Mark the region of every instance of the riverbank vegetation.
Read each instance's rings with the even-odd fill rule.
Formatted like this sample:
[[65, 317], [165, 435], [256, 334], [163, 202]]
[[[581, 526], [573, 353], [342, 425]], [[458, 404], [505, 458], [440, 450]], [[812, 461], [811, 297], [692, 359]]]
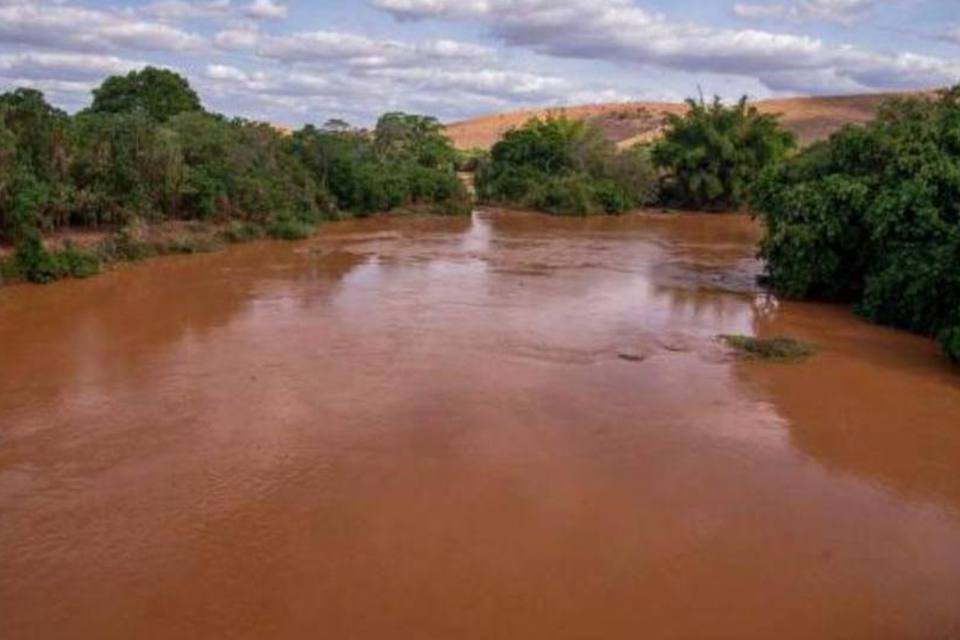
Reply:
[[476, 175], [477, 192], [481, 201], [516, 205], [555, 214], [571, 215], [608, 214], [622, 213], [630, 209], [654, 203], [657, 198], [657, 178], [647, 150], [641, 147], [620, 152], [613, 143], [605, 138], [602, 131], [584, 122], [551, 117], [544, 120], [536, 119], [527, 122], [523, 127], [509, 131], [492, 149], [489, 158], [479, 159]]
[[746, 204], [752, 186], [764, 169], [783, 160], [796, 148], [795, 136], [781, 127], [778, 116], [762, 114], [744, 98], [730, 107], [722, 104], [719, 98], [708, 104], [702, 100], [687, 100], [688, 110], [684, 115], [668, 114], [665, 134], [652, 146], [652, 156], [655, 166], [662, 172], [661, 204], [697, 210], [730, 211], [739, 209]]
[[488, 159], [479, 161], [477, 175], [478, 195], [482, 201], [520, 206], [563, 215], [616, 214], [638, 207], [654, 205], [703, 210], [727, 211], [744, 206], [751, 186], [763, 170], [785, 158], [795, 147], [795, 137], [780, 126], [778, 117], [762, 114], [744, 99], [729, 107], [715, 99], [712, 103], [690, 100], [685, 115], [669, 115], [663, 137], [651, 144], [640, 144], [621, 150], [604, 136], [603, 130], [586, 122], [551, 117], [529, 120], [524, 126], [510, 131], [492, 148]]
[[[76, 245], [49, 248], [43, 237], [65, 229], [96, 230], [133, 237], [140, 226], [190, 221], [207, 228], [231, 229], [223, 239], [228, 241], [267, 234], [286, 239], [305, 238], [321, 220], [411, 208], [452, 215], [470, 212], [470, 197], [454, 172], [456, 153], [434, 118], [398, 113], [385, 114], [372, 131], [352, 128], [341, 122], [331, 122], [322, 128], [310, 126], [287, 136], [268, 124], [229, 118], [206, 111], [185, 79], [170, 71], [150, 68], [108, 79], [95, 91], [92, 106], [72, 116], [49, 105], [38, 90], [20, 89], [0, 95], [0, 240], [16, 246], [0, 272], [6, 277], [40, 282], [95, 273], [103, 261], [126, 255], [98, 245], [94, 250]], [[133, 254], [181, 252], [214, 245], [206, 237], [144, 242]]]
[[767, 262], [770, 285], [790, 296], [855, 302], [861, 313], [873, 321], [938, 337], [947, 355], [960, 362], [960, 87], [941, 93], [939, 99], [915, 98], [896, 99], [883, 106], [874, 122], [864, 127], [850, 127], [766, 173], [754, 189], [754, 206], [768, 229], [760, 251]]
[[763, 338], [741, 335], [721, 335], [720, 339], [730, 348], [748, 358], [768, 361], [783, 362], [796, 362], [813, 356], [817, 350], [815, 346], [789, 337]]

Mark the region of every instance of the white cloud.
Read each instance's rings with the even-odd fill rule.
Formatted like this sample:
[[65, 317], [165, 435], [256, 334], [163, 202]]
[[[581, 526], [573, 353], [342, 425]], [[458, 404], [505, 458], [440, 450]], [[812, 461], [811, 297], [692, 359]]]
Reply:
[[244, 10], [245, 15], [251, 18], [258, 19], [278, 19], [287, 17], [287, 6], [275, 0], [253, 0]]
[[250, 50], [255, 49], [260, 40], [260, 32], [256, 28], [250, 27], [241, 27], [239, 28], [227, 29], [216, 34], [214, 38], [215, 45], [219, 48], [228, 51], [233, 51]]
[[447, 70], [420, 67], [422, 68], [394, 68], [377, 70], [371, 73], [373, 77], [392, 80], [410, 89], [456, 90], [497, 97], [507, 100], [551, 100], [571, 89], [571, 83], [558, 77], [508, 70]]
[[230, 0], [213, 0], [189, 2], [185, 0], [160, 0], [146, 6], [143, 10], [144, 15], [164, 20], [222, 19], [228, 17], [234, 12]]
[[114, 56], [41, 52], [30, 52], [13, 54], [0, 54], [0, 76], [27, 78], [39, 80], [82, 81], [99, 81], [108, 75], [125, 73], [146, 66], [146, 62], [125, 60]]
[[412, 44], [391, 40], [377, 40], [358, 34], [328, 31], [316, 31], [281, 36], [259, 37], [248, 41], [257, 45], [256, 52], [260, 57], [288, 63], [322, 64], [337, 63], [360, 67], [376, 68], [380, 67], [413, 66], [446, 62], [477, 62], [492, 57], [492, 51], [484, 47], [470, 43], [447, 40], [430, 41], [419, 44]]
[[819, 20], [844, 24], [850, 24], [867, 15], [876, 5], [875, 0], [789, 0], [791, 1], [762, 4], [737, 3], [734, 7], [734, 13], [741, 18], [748, 19], [764, 20], [773, 19], [798, 21]]
[[[785, 91], [806, 91], [814, 74], [821, 79], [835, 78], [837, 92], [945, 85], [960, 80], [960, 61], [908, 53], [892, 54], [876, 52], [848, 45], [831, 45], [818, 38], [753, 29], [730, 29], [672, 21], [644, 10], [629, 0], [470, 0], [464, 3], [453, 0], [372, 0], [373, 4], [401, 19], [463, 19], [480, 21], [502, 42], [554, 57], [598, 60], [663, 67], [698, 73], [732, 74], [758, 78], [767, 88]], [[819, 0], [820, 6], [844, 4], [849, 11], [856, 0], [829, 3]]]
[[128, 12], [101, 10], [61, 2], [21, 1], [0, 3], [0, 42], [34, 46], [51, 49], [88, 51], [100, 53], [121, 48], [148, 51], [188, 52], [204, 49], [205, 41], [202, 37], [165, 23], [141, 19]]

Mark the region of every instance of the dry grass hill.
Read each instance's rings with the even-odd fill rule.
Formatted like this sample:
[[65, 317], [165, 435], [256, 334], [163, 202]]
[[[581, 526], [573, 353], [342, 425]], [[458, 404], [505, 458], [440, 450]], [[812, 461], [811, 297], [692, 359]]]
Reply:
[[[575, 119], [586, 119], [600, 126], [612, 140], [623, 146], [652, 139], [663, 129], [665, 113], [683, 113], [686, 105], [671, 103], [618, 103], [595, 105], [527, 110], [491, 115], [449, 124], [445, 130], [459, 149], [490, 148], [507, 130], [522, 125], [527, 119], [553, 114]], [[756, 103], [762, 112], [780, 114], [786, 127], [796, 133], [801, 143], [806, 144], [825, 138], [846, 124], [866, 122], [873, 118], [877, 106], [894, 94], [874, 94], [840, 97], [810, 97], [760, 101]]]

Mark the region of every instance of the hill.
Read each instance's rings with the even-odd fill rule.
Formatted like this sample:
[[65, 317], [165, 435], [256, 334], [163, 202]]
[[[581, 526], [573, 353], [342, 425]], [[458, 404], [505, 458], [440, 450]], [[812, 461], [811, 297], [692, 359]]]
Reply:
[[[446, 132], [459, 149], [490, 148], [509, 129], [521, 125], [530, 118], [551, 115], [563, 115], [572, 119], [586, 119], [600, 126], [612, 140], [623, 146], [655, 138], [663, 128], [666, 113], [683, 113], [687, 107], [683, 104], [675, 103], [636, 102], [549, 108], [526, 110], [484, 116], [447, 125]], [[785, 126], [797, 135], [801, 144], [805, 145], [825, 138], [846, 124], [862, 124], [872, 119], [878, 105], [896, 94], [872, 94], [838, 97], [807, 97], [759, 101], [755, 103], [762, 112], [780, 114]]]

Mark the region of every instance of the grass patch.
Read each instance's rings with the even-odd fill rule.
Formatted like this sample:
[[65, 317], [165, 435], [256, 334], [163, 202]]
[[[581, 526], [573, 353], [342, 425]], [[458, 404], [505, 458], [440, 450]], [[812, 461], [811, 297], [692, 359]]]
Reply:
[[101, 247], [101, 254], [109, 261], [140, 261], [158, 254], [157, 248], [151, 243], [144, 239], [144, 228], [140, 225], [130, 225], [123, 228], [109, 236], [103, 243]]
[[292, 241], [305, 239], [311, 236], [314, 231], [314, 225], [294, 219], [278, 219], [268, 227], [267, 232], [272, 238]]
[[55, 259], [59, 264], [61, 275], [79, 279], [91, 277], [101, 272], [102, 264], [98, 255], [91, 251], [78, 247], [71, 242], [67, 242], [61, 251], [54, 253]]
[[264, 232], [260, 226], [251, 223], [235, 222], [219, 232], [218, 237], [221, 241], [230, 244], [236, 244], [248, 242], [261, 238]]
[[0, 285], [20, 279], [20, 274], [15, 261], [13, 258], [0, 258]]
[[802, 342], [789, 337], [779, 337], [766, 339], [740, 335], [721, 335], [720, 339], [733, 349], [750, 358], [772, 361], [796, 361], [808, 358], [816, 353], [817, 349], [814, 345]]
[[162, 253], [187, 255], [213, 252], [222, 249], [222, 245], [214, 237], [207, 235], [202, 236], [184, 235], [169, 240], [162, 248]]

